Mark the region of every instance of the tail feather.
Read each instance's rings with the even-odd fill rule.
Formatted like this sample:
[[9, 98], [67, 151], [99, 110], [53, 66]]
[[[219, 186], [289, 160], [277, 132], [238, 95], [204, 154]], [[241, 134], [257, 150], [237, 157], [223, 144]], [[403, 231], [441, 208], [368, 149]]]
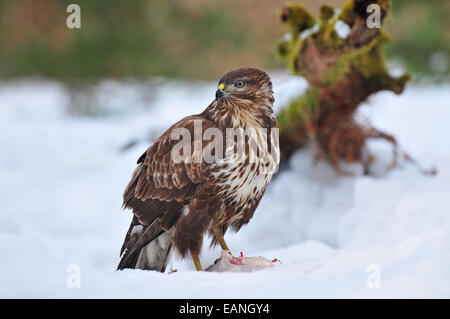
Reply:
[[132, 225], [124, 243], [125, 248], [118, 266], [116, 270], [122, 270], [128, 268], [134, 269], [138, 268], [140, 269], [164, 271], [167, 264], [168, 258], [172, 243], [172, 229], [165, 231], [162, 228], [158, 220], [148, 226], [143, 227], [140, 224]]
[[170, 251], [172, 247], [172, 231], [167, 231], [162, 234], [142, 249], [139, 255], [135, 268], [149, 270], [154, 270], [164, 272], [166, 268], [169, 256]]

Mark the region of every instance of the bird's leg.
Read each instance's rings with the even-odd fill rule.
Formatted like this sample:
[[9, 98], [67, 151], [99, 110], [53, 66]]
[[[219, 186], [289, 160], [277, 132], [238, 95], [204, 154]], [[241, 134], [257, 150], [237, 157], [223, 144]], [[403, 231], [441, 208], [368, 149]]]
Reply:
[[203, 270], [200, 262], [199, 255], [197, 254], [192, 254], [192, 259], [194, 264], [197, 271], [201, 271]]
[[216, 230], [214, 230], [214, 234], [216, 239], [220, 245], [223, 250], [228, 250], [229, 252], [229, 249], [222, 235]]

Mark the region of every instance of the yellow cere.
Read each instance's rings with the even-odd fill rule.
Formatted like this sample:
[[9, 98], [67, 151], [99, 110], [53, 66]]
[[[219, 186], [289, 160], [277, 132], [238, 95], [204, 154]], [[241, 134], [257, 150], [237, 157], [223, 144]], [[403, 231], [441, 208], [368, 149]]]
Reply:
[[222, 90], [226, 87], [225, 86], [222, 82], [219, 86], [219, 89]]

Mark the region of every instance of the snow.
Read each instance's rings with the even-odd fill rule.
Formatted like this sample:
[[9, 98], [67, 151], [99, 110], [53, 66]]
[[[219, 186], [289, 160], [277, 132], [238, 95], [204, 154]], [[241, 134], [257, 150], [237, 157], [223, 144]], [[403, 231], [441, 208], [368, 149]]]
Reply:
[[[137, 270], [114, 271], [119, 259], [118, 253], [131, 219], [131, 212], [121, 210], [121, 196], [139, 157], [149, 144], [148, 134], [154, 137], [178, 118], [201, 111], [214, 97], [216, 83], [199, 82], [194, 84], [161, 80], [149, 99], [141, 99], [132, 86], [109, 82], [102, 83], [95, 98], [107, 110], [114, 110], [110, 116], [94, 117], [67, 115], [71, 96], [65, 87], [57, 83], [38, 81], [7, 82], [0, 85], [0, 253], [0, 297], [51, 298], [241, 298], [388, 297], [450, 297], [450, 132], [449, 85], [409, 86], [403, 95], [397, 96], [388, 92], [378, 94], [362, 107], [359, 117], [396, 136], [403, 150], [407, 150], [424, 167], [437, 166], [438, 174], [434, 177], [423, 175], [412, 165], [404, 163], [389, 173], [384, 172], [391, 159], [391, 146], [385, 142], [374, 141], [368, 146], [376, 156], [375, 177], [362, 176], [359, 165], [345, 166], [356, 176], [339, 176], [324, 162], [314, 163], [310, 150], [302, 150], [292, 157], [289, 170], [281, 172], [271, 184], [252, 221], [237, 234], [227, 234], [225, 238], [234, 255], [257, 256], [281, 260], [273, 268], [247, 273], [223, 273], [195, 272], [190, 260], [173, 260], [168, 268], [179, 270], [172, 274]], [[302, 79], [275, 72], [273, 79], [278, 109], [288, 103], [306, 85]], [[220, 248], [209, 250], [206, 243], [200, 258], [205, 268], [220, 256]], [[137, 138], [139, 143], [123, 152], [123, 145]], [[111, 99], [104, 89], [119, 92]], [[132, 107], [135, 98], [139, 107]]]
[[335, 30], [340, 38], [345, 39], [347, 38], [351, 31], [351, 30], [350, 26], [341, 20], [338, 20], [335, 25]]

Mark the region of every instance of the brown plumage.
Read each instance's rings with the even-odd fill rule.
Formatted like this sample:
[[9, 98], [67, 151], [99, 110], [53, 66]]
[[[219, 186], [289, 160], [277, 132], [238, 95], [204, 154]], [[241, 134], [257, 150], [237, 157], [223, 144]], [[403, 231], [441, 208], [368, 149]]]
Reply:
[[[278, 126], [271, 107], [274, 101], [271, 81], [266, 73], [256, 69], [244, 68], [231, 71], [221, 78], [215, 100], [200, 114], [187, 117], [174, 124], [139, 158], [137, 167], [124, 193], [123, 206], [132, 210], [134, 215], [121, 250], [121, 260], [117, 269], [136, 268], [164, 271], [166, 266], [170, 250], [173, 246], [179, 254], [197, 256], [200, 251], [205, 233], [210, 232], [213, 236], [212, 244], [216, 244], [230, 227], [236, 231], [249, 222], [264, 193], [278, 163], [278, 136], [269, 131]], [[245, 136], [244, 159], [240, 161], [235, 160], [237, 146], [225, 138], [228, 133], [227, 129], [238, 129], [255, 132]], [[257, 160], [251, 160], [252, 149], [249, 144], [259, 143], [268, 142], [268, 160], [263, 161], [256, 155]], [[193, 152], [175, 151], [185, 137], [190, 136], [185, 145]], [[220, 132], [225, 140], [221, 145], [219, 135], [211, 135], [210, 132]], [[205, 160], [207, 153], [215, 157], [213, 162]], [[259, 133], [261, 128], [268, 129], [267, 134]], [[177, 134], [181, 131], [189, 134], [185, 136]], [[182, 156], [177, 159], [174, 153]]]

